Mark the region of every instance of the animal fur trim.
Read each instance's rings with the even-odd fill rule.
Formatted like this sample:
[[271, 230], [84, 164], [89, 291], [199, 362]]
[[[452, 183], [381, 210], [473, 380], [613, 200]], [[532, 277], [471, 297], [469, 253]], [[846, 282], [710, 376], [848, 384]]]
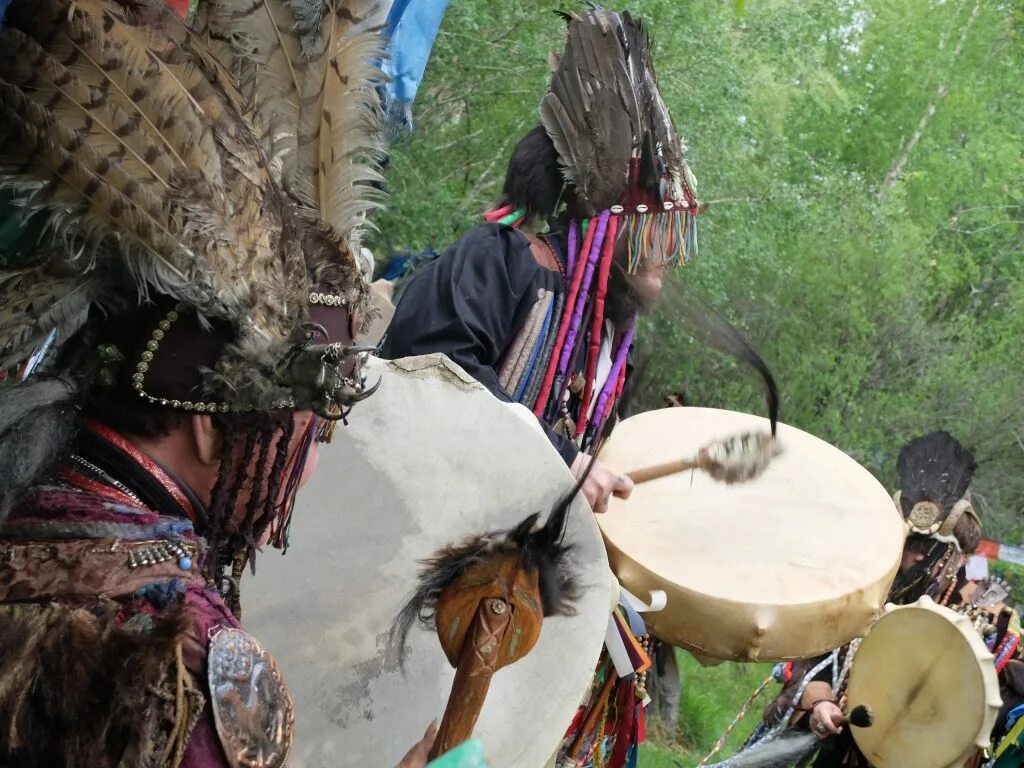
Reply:
[[182, 660], [181, 649], [188, 621], [179, 613], [162, 619], [143, 614], [123, 622], [117, 620], [121, 605], [103, 598], [93, 609], [56, 605], [0, 605], [0, 766], [63, 766], [67, 768], [105, 768], [136, 766], [151, 768], [175, 768], [181, 761], [189, 735], [206, 701], [194, 686]]

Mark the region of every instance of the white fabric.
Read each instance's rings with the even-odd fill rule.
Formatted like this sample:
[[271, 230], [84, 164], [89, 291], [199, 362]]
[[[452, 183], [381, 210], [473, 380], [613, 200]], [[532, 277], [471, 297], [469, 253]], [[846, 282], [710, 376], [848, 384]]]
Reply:
[[606, 319], [595, 373], [593, 395], [588, 407], [588, 420], [592, 417], [599, 395], [607, 381], [613, 365], [612, 354], [612, 343], [615, 333], [614, 327], [610, 320]]
[[989, 577], [988, 559], [983, 556], [973, 555], [968, 558], [966, 565], [966, 578], [969, 580], [978, 581], [983, 580]]

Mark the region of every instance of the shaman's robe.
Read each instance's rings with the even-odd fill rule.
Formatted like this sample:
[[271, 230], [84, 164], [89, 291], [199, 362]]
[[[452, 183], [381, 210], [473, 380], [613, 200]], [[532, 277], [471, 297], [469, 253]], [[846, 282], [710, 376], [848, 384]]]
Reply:
[[[567, 295], [565, 236], [556, 226], [543, 237], [533, 237], [506, 225], [482, 224], [473, 228], [439, 257], [422, 267], [410, 280], [401, 297], [381, 351], [389, 359], [442, 352], [504, 402], [518, 402], [537, 413], [542, 428], [567, 465], [571, 465], [580, 451], [575, 426], [583, 421], [580, 412], [581, 375], [587, 370], [587, 352], [591, 347], [589, 338], [582, 342], [560, 378], [544, 380], [556, 348]], [[596, 371], [596, 393], [611, 375], [611, 349], [621, 336], [606, 324], [597, 347], [601, 360], [591, 367]], [[605, 407], [613, 420], [632, 372], [628, 365], [620, 369], [620, 381], [612, 382], [613, 395]], [[590, 333], [586, 316], [578, 323], [580, 335]], [[596, 396], [591, 399], [590, 411], [596, 407]]]
[[28, 493], [0, 525], [0, 765], [93, 768], [121, 766], [228, 768], [211, 713], [206, 664], [209, 641], [220, 629], [240, 627], [237, 620], [199, 570], [207, 547], [194, 529], [195, 501], [174, 480], [120, 437], [97, 425], [97, 431], [84, 430], [71, 457]]

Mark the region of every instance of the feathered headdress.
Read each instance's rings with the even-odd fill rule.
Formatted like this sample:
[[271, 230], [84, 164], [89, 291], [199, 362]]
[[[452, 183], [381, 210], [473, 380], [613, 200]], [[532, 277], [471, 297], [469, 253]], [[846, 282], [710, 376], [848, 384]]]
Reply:
[[970, 488], [976, 466], [973, 455], [946, 431], [937, 431], [913, 439], [901, 448], [897, 460], [900, 488], [894, 498], [913, 533], [931, 537], [947, 543], [954, 542], [965, 553], [973, 552], [980, 539], [981, 523], [970, 501]]
[[[210, 0], [190, 27], [159, 0], [13, 0], [0, 33], [0, 187], [10, 192], [21, 215], [45, 219], [46, 233], [32, 261], [0, 271], [0, 369], [22, 364], [46, 341], [56, 351], [80, 331], [95, 308], [126, 318], [125, 344], [99, 350], [109, 379], [130, 375], [131, 388], [149, 403], [196, 412], [306, 407], [332, 419], [364, 393], [350, 341], [365, 318], [369, 290], [354, 253], [367, 213], [379, 204], [375, 158], [381, 148], [375, 90], [382, 44], [375, 29], [380, 13], [371, 0]], [[196, 339], [218, 338], [212, 352]]]
[[[642, 262], [679, 264], [696, 251], [696, 183], [684, 160], [685, 148], [660, 94], [652, 60], [650, 38], [643, 24], [626, 13], [616, 13], [591, 3], [578, 14], [562, 14], [567, 22], [566, 46], [560, 57], [552, 53], [549, 91], [540, 103], [540, 124], [516, 146], [507, 174], [501, 207], [487, 215], [488, 220], [516, 225], [532, 216], [552, 216], [563, 204], [572, 217], [585, 220], [609, 213], [615, 223], [608, 231], [627, 235], [630, 271], [635, 271]], [[586, 260], [587, 253], [570, 254], [570, 261]]]

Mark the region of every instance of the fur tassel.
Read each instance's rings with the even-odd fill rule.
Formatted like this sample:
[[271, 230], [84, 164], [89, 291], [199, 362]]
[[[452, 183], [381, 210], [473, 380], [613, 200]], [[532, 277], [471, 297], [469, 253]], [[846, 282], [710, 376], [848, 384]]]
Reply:
[[0, 389], [0, 521], [4, 518], [30, 484], [52, 467], [68, 448], [75, 431], [74, 420], [68, 417], [68, 412], [74, 407], [79, 395], [76, 383], [69, 379], [54, 378], [27, 381]]
[[0, 607], [0, 652], [5, 661], [0, 671], [0, 762], [5, 765], [60, 765], [69, 768], [92, 768], [106, 764], [166, 766], [159, 756], [162, 741], [173, 732], [176, 717], [187, 719], [182, 711], [175, 711], [176, 671], [175, 649], [187, 631], [187, 620], [180, 614], [153, 620], [150, 628], [138, 631], [117, 622], [116, 615], [121, 606], [108, 601], [94, 610], [45, 605], [19, 605]]
[[512, 529], [469, 537], [458, 543], [445, 546], [432, 557], [423, 561], [418, 585], [401, 609], [389, 632], [388, 656], [402, 662], [409, 632], [417, 622], [432, 631], [438, 601], [444, 588], [476, 565], [495, 555], [517, 552], [522, 555], [526, 568], [537, 570], [544, 616], [573, 614], [579, 590], [571, 565], [572, 545], [564, 543], [569, 512], [594, 464], [593, 459], [575, 486], [556, 503], [543, 526], [536, 526], [541, 513], [533, 513]]

